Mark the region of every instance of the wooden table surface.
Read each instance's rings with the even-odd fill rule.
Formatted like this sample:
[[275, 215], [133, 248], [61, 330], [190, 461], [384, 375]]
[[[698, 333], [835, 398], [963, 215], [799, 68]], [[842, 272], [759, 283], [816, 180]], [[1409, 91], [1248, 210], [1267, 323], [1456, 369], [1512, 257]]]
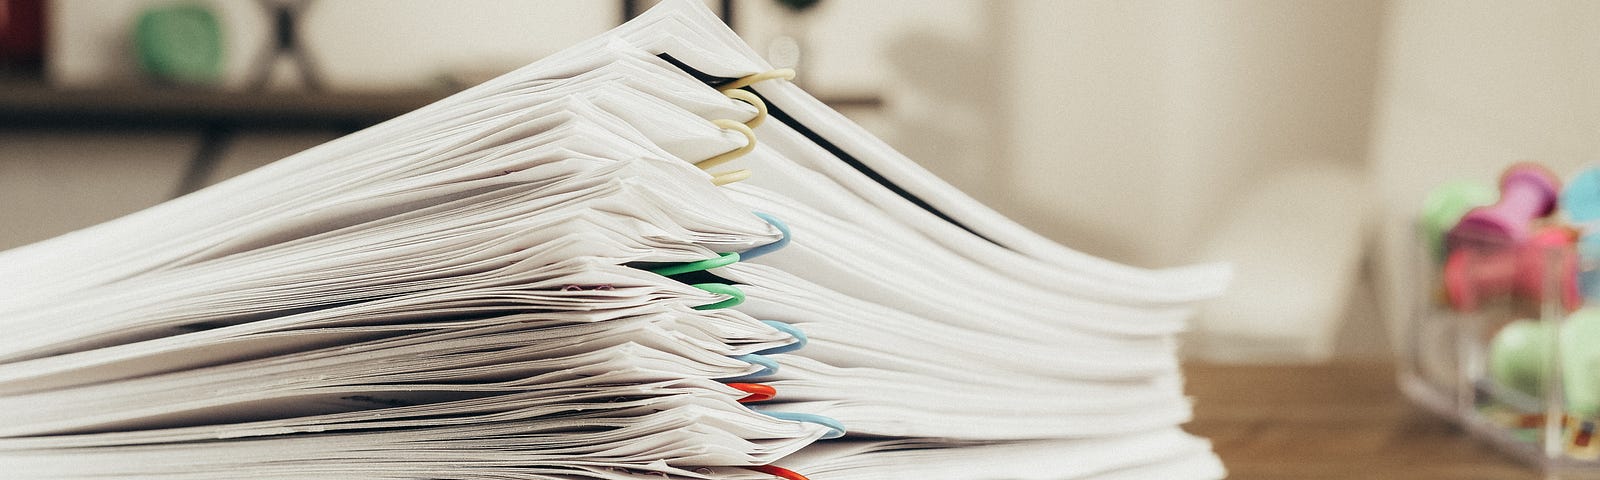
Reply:
[[1185, 428], [1192, 433], [1209, 438], [1235, 480], [1268, 479], [1539, 479], [1538, 472], [1472, 439], [1446, 421], [1409, 404], [1398, 390], [1391, 365], [1380, 363], [1337, 363], [1311, 366], [1238, 366], [1192, 365], [1185, 368], [1188, 377], [1187, 392], [1195, 398], [1195, 420]]

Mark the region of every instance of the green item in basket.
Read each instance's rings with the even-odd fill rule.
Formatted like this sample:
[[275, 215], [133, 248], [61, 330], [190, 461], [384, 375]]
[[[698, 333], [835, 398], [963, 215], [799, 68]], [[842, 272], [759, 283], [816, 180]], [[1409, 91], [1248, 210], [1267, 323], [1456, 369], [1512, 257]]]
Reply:
[[223, 66], [223, 42], [220, 24], [211, 10], [201, 5], [181, 4], [149, 8], [139, 16], [134, 32], [134, 41], [140, 66], [154, 78], [170, 83], [188, 85], [203, 85], [214, 84], [221, 78]]
[[1580, 418], [1591, 419], [1600, 417], [1600, 307], [1581, 309], [1571, 314], [1562, 329], [1560, 348], [1562, 360], [1562, 380], [1569, 414]]
[[[1561, 328], [1559, 338], [1559, 362], [1565, 411], [1572, 416], [1588, 419], [1600, 418], [1600, 306], [1581, 309], [1571, 314]], [[1496, 333], [1489, 346], [1489, 373], [1498, 384], [1537, 398], [1542, 398], [1546, 387], [1546, 366], [1550, 360], [1551, 325], [1533, 320], [1518, 320], [1508, 324]]]
[[1421, 227], [1428, 243], [1428, 248], [1436, 260], [1443, 259], [1443, 237], [1460, 219], [1469, 209], [1494, 203], [1498, 198], [1499, 193], [1494, 186], [1487, 183], [1463, 180], [1459, 180], [1446, 183], [1435, 188], [1427, 195], [1420, 216]]
[[1550, 327], [1542, 322], [1531, 320], [1517, 320], [1502, 327], [1492, 338], [1489, 351], [1490, 374], [1495, 381], [1501, 385], [1533, 397], [1542, 397], [1545, 390], [1545, 372], [1549, 359], [1549, 349], [1544, 346], [1549, 344]]

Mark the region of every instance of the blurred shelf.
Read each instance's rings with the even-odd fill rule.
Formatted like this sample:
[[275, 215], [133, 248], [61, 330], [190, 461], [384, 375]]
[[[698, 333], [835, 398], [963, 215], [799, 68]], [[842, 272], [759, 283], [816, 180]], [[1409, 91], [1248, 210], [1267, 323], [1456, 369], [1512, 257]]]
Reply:
[[[376, 124], [444, 98], [454, 92], [445, 90], [384, 93], [240, 92], [196, 89], [136, 87], [89, 89], [55, 89], [40, 81], [0, 79], [0, 128], [196, 128], [219, 127], [246, 129], [273, 128], [355, 130]], [[883, 98], [872, 93], [822, 96], [822, 101], [837, 109], [874, 109], [883, 107]]]
[[817, 98], [832, 108], [837, 110], [848, 109], [877, 109], [884, 107], [884, 101], [881, 96], [874, 94], [817, 94]]
[[[226, 148], [229, 139], [239, 131], [269, 129], [324, 130], [351, 132], [389, 120], [444, 98], [455, 92], [444, 90], [385, 93], [260, 92], [237, 92], [214, 90], [130, 86], [118, 88], [82, 89], [58, 89], [35, 77], [0, 77], [0, 130], [46, 129], [69, 130], [134, 129], [192, 129], [201, 131], [200, 145], [194, 153], [176, 194], [181, 195], [198, 189]], [[880, 108], [884, 102], [877, 95], [850, 95], [821, 98], [835, 108]]]
[[429, 91], [371, 94], [292, 92], [265, 92], [255, 93], [192, 89], [141, 87], [71, 90], [53, 89], [40, 82], [21, 81], [0, 81], [0, 128], [204, 127], [223, 126], [235, 128], [292, 128], [352, 130], [376, 124], [443, 98], [453, 92]]

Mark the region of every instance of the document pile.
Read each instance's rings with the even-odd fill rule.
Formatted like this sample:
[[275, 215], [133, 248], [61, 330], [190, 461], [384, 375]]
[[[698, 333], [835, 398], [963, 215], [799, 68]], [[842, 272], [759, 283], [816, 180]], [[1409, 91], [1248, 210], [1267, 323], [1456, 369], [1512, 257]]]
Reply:
[[1215, 265], [1151, 272], [1076, 253], [1029, 232], [953, 189], [791, 84], [693, 0], [671, 0], [609, 33], [460, 94], [209, 188], [126, 217], [0, 255], [0, 463], [7, 478], [659, 479], [1219, 478], [1224, 471], [1207, 443], [1177, 428], [1190, 417], [1173, 340], [1197, 302], [1221, 293], [1228, 271]]

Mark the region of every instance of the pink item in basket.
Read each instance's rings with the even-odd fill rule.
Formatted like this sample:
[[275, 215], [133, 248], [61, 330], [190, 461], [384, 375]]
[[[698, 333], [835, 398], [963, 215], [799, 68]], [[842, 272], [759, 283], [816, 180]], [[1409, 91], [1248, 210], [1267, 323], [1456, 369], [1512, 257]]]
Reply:
[[1534, 220], [1547, 216], [1555, 210], [1560, 189], [1560, 179], [1542, 165], [1524, 162], [1513, 165], [1504, 172], [1500, 182], [1500, 198], [1495, 204], [1470, 209], [1449, 233], [1449, 245], [1453, 249], [1468, 245], [1488, 244], [1500, 246], [1521, 243], [1527, 238]]
[[[1572, 230], [1562, 227], [1545, 227], [1536, 231], [1523, 243], [1499, 248], [1486, 248], [1468, 245], [1454, 249], [1447, 259], [1443, 273], [1445, 289], [1450, 305], [1458, 311], [1469, 312], [1477, 310], [1485, 299], [1508, 295], [1513, 295], [1526, 299], [1540, 301], [1545, 300], [1546, 282], [1553, 282], [1565, 310], [1569, 312], [1582, 305], [1577, 282], [1578, 262], [1574, 247], [1576, 235]], [[1555, 265], [1558, 271], [1549, 273], [1547, 267]]]

